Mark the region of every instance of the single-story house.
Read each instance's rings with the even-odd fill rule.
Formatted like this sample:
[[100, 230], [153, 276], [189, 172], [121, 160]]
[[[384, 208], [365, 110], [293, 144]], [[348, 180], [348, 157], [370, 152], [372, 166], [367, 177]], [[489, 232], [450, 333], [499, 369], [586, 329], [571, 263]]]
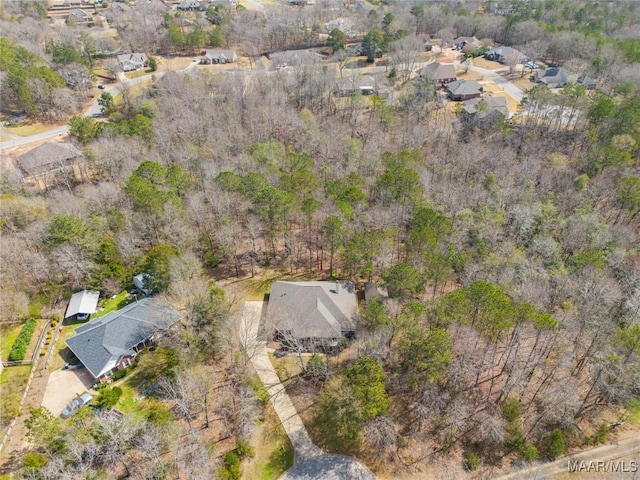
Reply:
[[421, 70], [419, 76], [431, 82], [435, 85], [443, 86], [448, 83], [456, 80], [456, 73], [453, 64], [443, 64], [436, 62], [434, 62], [429, 64]]
[[458, 80], [453, 82], [448, 83], [446, 87], [449, 98], [455, 101], [463, 101], [482, 96], [483, 87], [478, 82], [467, 80]]
[[83, 9], [73, 9], [69, 11], [67, 18], [72, 21], [76, 23], [89, 23], [92, 19], [92, 13], [89, 12]]
[[583, 74], [578, 77], [576, 83], [582, 86], [586, 89], [589, 90], [595, 89], [596, 85], [596, 84], [595, 80], [590, 77], [586, 74]]
[[551, 88], [562, 88], [568, 83], [571, 75], [567, 70], [559, 67], [549, 67], [543, 71], [535, 73], [534, 78], [536, 83], [545, 85]]
[[472, 51], [482, 46], [482, 44], [475, 36], [471, 37], [462, 36], [453, 40], [453, 50], [463, 51]]
[[204, 8], [200, 1], [196, 0], [181, 0], [177, 7], [178, 10], [187, 11], [200, 10], [204, 10]]
[[132, 71], [141, 69], [145, 67], [148, 59], [145, 53], [130, 53], [128, 54], [123, 54], [116, 56], [120, 67], [123, 71]]
[[23, 175], [23, 182], [43, 190], [62, 182], [69, 185], [71, 181], [82, 181], [86, 174], [82, 169], [84, 162], [84, 154], [70, 143], [57, 143], [47, 142], [17, 157], [17, 164]]
[[180, 320], [180, 314], [158, 298], [143, 298], [134, 302], [123, 308], [92, 320], [75, 330], [76, 335], [66, 340], [67, 346], [99, 383], [105, 381], [117, 370], [129, 366], [134, 360], [139, 351], [161, 337], [162, 333]]
[[82, 290], [84, 291], [77, 292], [72, 295], [65, 313], [64, 320], [75, 316], [79, 320], [85, 320], [92, 314], [96, 312], [100, 293], [97, 291]]
[[200, 60], [199, 64], [219, 64], [234, 63], [237, 59], [236, 53], [232, 50], [206, 50], [205, 54]]
[[370, 95], [377, 93], [377, 83], [373, 76], [359, 75], [349, 75], [339, 80], [336, 89], [336, 94], [340, 96], [348, 96], [353, 94]]
[[277, 338], [291, 342], [306, 349], [334, 347], [344, 338], [352, 336], [356, 329], [355, 325], [356, 299], [355, 286], [349, 282], [312, 281], [308, 282], [277, 281], [273, 283], [267, 310], [267, 332]]
[[482, 129], [490, 129], [499, 121], [509, 118], [510, 114], [507, 107], [507, 99], [504, 97], [487, 97], [483, 98], [475, 98], [462, 102], [463, 107], [460, 113], [460, 120], [463, 125], [473, 126]]
[[526, 56], [517, 50], [511, 47], [507, 46], [501, 46], [496, 48], [485, 53], [484, 57], [489, 60], [498, 62], [502, 64], [509, 62], [510, 64], [514, 64], [521, 63], [526, 60]]
[[276, 52], [269, 55], [269, 59], [271, 60], [273, 68], [276, 70], [289, 66], [310, 65], [320, 64], [324, 58], [320, 54], [312, 51], [304, 50], [290, 50], [288, 51]]

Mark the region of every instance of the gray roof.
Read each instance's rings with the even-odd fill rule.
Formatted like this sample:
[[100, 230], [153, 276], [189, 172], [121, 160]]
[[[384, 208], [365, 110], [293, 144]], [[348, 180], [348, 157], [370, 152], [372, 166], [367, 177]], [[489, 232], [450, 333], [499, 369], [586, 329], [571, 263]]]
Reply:
[[73, 145], [69, 143], [55, 143], [47, 142], [19, 156], [17, 160], [19, 166], [27, 175], [36, 175], [50, 170], [68, 164], [68, 161], [82, 156], [82, 152]]
[[556, 67], [550, 67], [541, 72], [537, 73], [537, 81], [544, 84], [552, 86], [557, 85], [562, 86], [568, 82], [570, 75], [568, 71], [562, 68]]
[[281, 281], [273, 283], [268, 306], [268, 322], [270, 326], [282, 332], [290, 331], [294, 338], [336, 338], [341, 337], [343, 331], [353, 331], [355, 327], [353, 316], [356, 310], [355, 287], [350, 283], [326, 282], [322, 281], [310, 282], [298, 282]]
[[343, 78], [338, 81], [338, 89], [343, 90], [352, 91], [362, 89], [376, 89], [376, 80], [372, 76], [364, 75], [350, 75]]
[[585, 87], [585, 88], [594, 87], [596, 84], [595, 80], [587, 75], [588, 74], [583, 74], [578, 77], [577, 82], [579, 84]]
[[[475, 98], [467, 100], [463, 102], [463, 109], [466, 113], [473, 114], [477, 113], [482, 116], [492, 112], [498, 112], [507, 117], [509, 116], [507, 105], [507, 99], [504, 97], [487, 97], [483, 98]], [[486, 111], [478, 111], [478, 103], [483, 102], [486, 106]]]
[[228, 50], [215, 49], [211, 50], [206, 50], [204, 57], [212, 59], [222, 58], [228, 60], [235, 61], [236, 55], [234, 50]]
[[137, 64], [143, 64], [147, 61], [147, 57], [145, 53], [129, 53], [125, 54], [117, 55], [117, 59], [120, 64], [126, 63]]
[[423, 77], [433, 81], [442, 80], [453, 78], [456, 79], [455, 67], [451, 64], [443, 64], [436, 62], [434, 62], [429, 64], [421, 71], [420, 75]]
[[180, 314], [172, 308], [157, 298], [145, 298], [129, 305], [119, 310], [97, 318], [76, 329], [76, 335], [66, 341], [68, 347], [88, 369], [96, 379], [113, 368], [121, 357], [127, 355], [135, 355], [134, 347], [140, 343], [148, 339], [157, 331], [166, 329], [180, 320]]
[[68, 318], [77, 314], [92, 314], [96, 312], [99, 298], [99, 292], [95, 291], [83, 290], [72, 295], [64, 318]]
[[448, 92], [455, 96], [462, 95], [469, 95], [478, 94], [482, 92], [482, 86], [478, 82], [469, 80], [456, 80], [458, 81], [451, 82], [447, 84], [447, 88]]
[[489, 51], [484, 55], [487, 56], [493, 55], [502, 57], [505, 59], [509, 58], [512, 55], [517, 55], [518, 60], [525, 58], [523, 54], [517, 50], [509, 46], [501, 46]]

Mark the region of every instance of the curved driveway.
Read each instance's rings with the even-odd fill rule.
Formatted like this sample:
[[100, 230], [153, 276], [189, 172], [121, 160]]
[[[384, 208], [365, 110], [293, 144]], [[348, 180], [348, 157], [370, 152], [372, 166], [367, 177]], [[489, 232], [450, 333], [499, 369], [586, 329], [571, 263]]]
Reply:
[[267, 389], [274, 408], [294, 448], [295, 454], [295, 465], [280, 478], [284, 480], [375, 480], [375, 476], [362, 464], [353, 458], [336, 455], [326, 454], [312, 442], [301, 419], [283, 386], [268, 356], [265, 338], [260, 337], [260, 322], [263, 306], [263, 302], [254, 301], [245, 303], [240, 329], [240, 340], [253, 364], [260, 379]]

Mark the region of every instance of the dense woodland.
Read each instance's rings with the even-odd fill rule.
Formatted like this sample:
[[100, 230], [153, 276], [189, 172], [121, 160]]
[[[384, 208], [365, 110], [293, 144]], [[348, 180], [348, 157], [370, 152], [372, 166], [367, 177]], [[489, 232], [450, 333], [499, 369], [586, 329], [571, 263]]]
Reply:
[[[87, 152], [94, 181], [51, 190], [43, 195], [26, 195], [15, 171], [4, 169], [1, 209], [2, 247], [1, 315], [4, 321], [24, 320], [35, 303], [51, 309], [76, 289], [91, 287], [111, 296], [130, 286], [132, 273], [152, 273], [154, 288], [184, 312], [185, 326], [166, 347], [161, 384], [144, 419], [108, 415], [79, 417], [62, 426], [45, 412], [34, 412], [32, 434], [38, 452], [27, 470], [28, 478], [81, 478], [113, 461], [134, 478], [170, 478], [197, 460], [196, 478], [233, 478], [264, 401], [234, 337], [236, 304], [211, 278], [334, 278], [384, 285], [390, 297], [360, 305], [361, 330], [350, 347], [358, 357], [341, 364], [314, 356], [290, 391], [308, 401], [309, 426], [315, 442], [329, 450], [356, 455], [377, 468], [409, 472], [440, 456], [469, 469], [559, 456], [567, 448], [604, 441], [612, 424], [621, 424], [640, 395], [640, 62], [639, 13], [634, 2], [486, 2], [484, 13], [474, 13], [481, 2], [382, 2], [368, 14], [354, 15], [361, 32], [378, 31], [388, 60], [406, 64], [406, 50], [415, 32], [448, 41], [462, 34], [491, 39], [593, 76], [607, 93], [570, 85], [556, 93], [539, 86], [530, 91], [516, 120], [479, 128], [453, 121], [426, 85], [394, 76], [386, 80], [395, 101], [354, 96], [338, 106], [331, 97], [339, 71], [319, 65], [302, 65], [278, 75], [197, 73], [187, 76], [169, 72], [144, 91], [124, 90], [117, 102], [106, 93], [101, 99], [106, 119], [71, 118], [71, 138]], [[199, 27], [205, 33], [195, 49], [224, 43], [248, 54], [316, 42], [318, 25], [339, 15], [319, 4], [300, 8], [282, 6], [262, 14], [250, 10], [192, 12], [203, 24], [182, 28], [166, 13], [117, 26], [122, 44], [151, 53], [186, 48]], [[47, 115], [51, 108], [28, 88], [67, 89], [50, 45], [53, 35], [33, 3], [7, 2], [0, 25], [6, 37], [1, 40], [2, 96], [31, 115]], [[226, 393], [213, 395], [217, 418], [224, 417], [236, 457], [206, 456], [188, 412], [208, 412], [197, 400], [216, 387]], [[67, 65], [86, 65], [77, 44], [69, 43], [78, 56]], [[166, 406], [174, 404], [185, 419], [178, 423]], [[205, 372], [215, 371], [220, 383], [214, 385]]]

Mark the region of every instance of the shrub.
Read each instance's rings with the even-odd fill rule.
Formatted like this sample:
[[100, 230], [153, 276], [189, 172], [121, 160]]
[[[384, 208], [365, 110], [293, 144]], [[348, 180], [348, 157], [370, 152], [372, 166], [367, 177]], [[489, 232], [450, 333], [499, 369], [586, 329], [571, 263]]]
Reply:
[[122, 389], [116, 386], [110, 389], [103, 389], [99, 395], [97, 399], [97, 405], [102, 408], [106, 408], [109, 409], [115, 406], [122, 394]]
[[564, 454], [566, 447], [564, 438], [563, 434], [561, 430], [556, 428], [552, 431], [547, 439], [546, 450], [546, 454], [549, 459], [555, 459]]
[[522, 460], [528, 462], [532, 462], [538, 459], [538, 452], [537, 448], [533, 445], [529, 443], [524, 443], [520, 449], [519, 453]]
[[129, 369], [128, 368], [124, 368], [115, 372], [112, 376], [112, 380], [115, 381], [119, 380], [123, 378], [129, 373]]
[[25, 469], [32, 470], [41, 468], [47, 465], [48, 461], [47, 457], [39, 453], [35, 452], [29, 452], [25, 457], [23, 462], [23, 466]]
[[235, 451], [237, 455], [240, 459], [251, 458], [255, 456], [255, 451], [253, 447], [245, 440], [239, 440], [236, 447]]
[[502, 410], [503, 418], [508, 422], [513, 422], [519, 419], [522, 414], [520, 402], [516, 399], [509, 399], [504, 403]]
[[473, 452], [467, 452], [469, 453], [465, 454], [464, 461], [464, 467], [469, 471], [475, 471], [480, 465], [480, 459], [477, 453]]
[[218, 476], [219, 480], [240, 480], [241, 476], [242, 476], [240, 464], [240, 460], [236, 454], [232, 450], [225, 455], [224, 460], [224, 468], [220, 470]]
[[45, 356], [47, 352], [47, 350], [45, 349], [41, 349], [39, 355], [41, 356]]
[[9, 361], [20, 361], [24, 360], [28, 346], [35, 331], [37, 323], [35, 319], [31, 318], [26, 321], [14, 343], [9, 354]]

